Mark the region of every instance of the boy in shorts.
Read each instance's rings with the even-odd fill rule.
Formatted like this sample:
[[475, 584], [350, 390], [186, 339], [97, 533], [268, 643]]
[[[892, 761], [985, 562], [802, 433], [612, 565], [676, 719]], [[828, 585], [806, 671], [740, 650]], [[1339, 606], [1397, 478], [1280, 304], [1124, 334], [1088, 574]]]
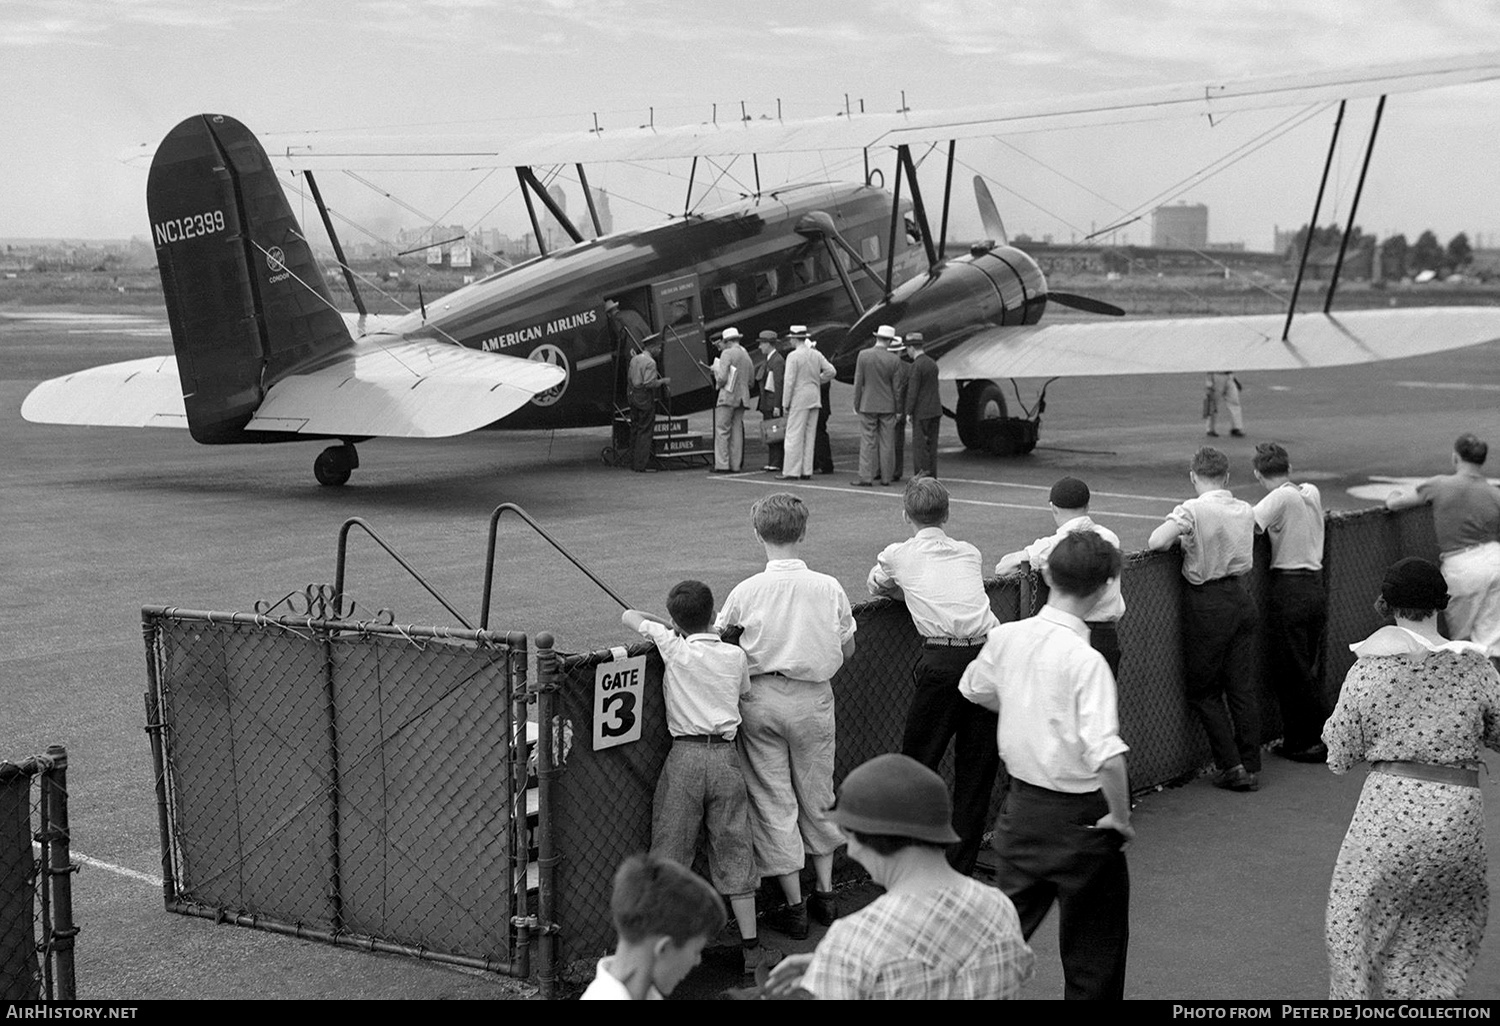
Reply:
[[663, 688], [672, 747], [657, 784], [653, 804], [651, 852], [689, 866], [693, 861], [700, 829], [707, 825], [709, 874], [717, 890], [729, 899], [739, 929], [746, 976], [777, 961], [778, 954], [759, 944], [755, 911], [755, 891], [760, 881], [754, 859], [748, 796], [735, 740], [741, 724], [740, 699], [750, 691], [747, 656], [740, 648], [722, 641], [713, 629], [714, 603], [711, 591], [704, 583], [688, 579], [671, 588], [666, 603], [675, 631], [658, 618], [638, 610], [625, 610], [621, 621], [655, 643], [665, 666]]
[[581, 1000], [659, 1000], [671, 992], [700, 961], [704, 946], [724, 927], [725, 915], [720, 897], [705, 881], [675, 862], [658, 856], [637, 854], [626, 859], [615, 874], [610, 908], [618, 936], [616, 953], [598, 961], [596, 977], [582, 995]]

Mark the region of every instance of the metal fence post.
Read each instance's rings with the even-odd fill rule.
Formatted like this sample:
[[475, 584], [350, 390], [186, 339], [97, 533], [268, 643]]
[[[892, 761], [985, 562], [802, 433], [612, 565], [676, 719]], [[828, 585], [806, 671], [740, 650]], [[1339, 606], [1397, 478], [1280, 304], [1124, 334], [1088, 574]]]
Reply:
[[170, 909], [176, 899], [176, 882], [172, 855], [166, 762], [162, 735], [163, 727], [160, 700], [156, 648], [158, 625], [156, 617], [143, 610], [142, 628], [147, 656], [147, 690], [144, 696], [146, 715], [146, 730], [150, 742], [157, 803], [164, 904]]
[[48, 953], [56, 968], [56, 1000], [74, 1000], [76, 996], [74, 964], [74, 938], [79, 931], [73, 922], [70, 875], [77, 869], [70, 860], [66, 774], [67, 756], [65, 747], [55, 745], [48, 748], [47, 759], [50, 764], [41, 774], [42, 801], [46, 804], [48, 825], [43, 841], [47, 849], [47, 871], [52, 909], [52, 927]]
[[527, 674], [528, 652], [526, 635], [516, 635], [510, 646], [507, 679], [507, 699], [511, 704], [511, 725], [509, 781], [509, 806], [511, 837], [511, 887], [513, 923], [516, 929], [513, 959], [514, 975], [526, 979], [530, 974], [530, 952], [533, 920], [530, 915], [528, 877], [530, 830], [527, 769], [530, 749], [528, 734], [529, 695]]
[[538, 828], [538, 894], [537, 917], [538, 947], [538, 980], [541, 998], [554, 998], [556, 969], [555, 961], [557, 925], [554, 919], [554, 869], [556, 862], [552, 827], [551, 784], [556, 771], [554, 757], [554, 696], [559, 684], [558, 656], [553, 649], [554, 635], [544, 632], [536, 635], [537, 657], [537, 678], [535, 689], [537, 697], [538, 743], [537, 776], [539, 809]]

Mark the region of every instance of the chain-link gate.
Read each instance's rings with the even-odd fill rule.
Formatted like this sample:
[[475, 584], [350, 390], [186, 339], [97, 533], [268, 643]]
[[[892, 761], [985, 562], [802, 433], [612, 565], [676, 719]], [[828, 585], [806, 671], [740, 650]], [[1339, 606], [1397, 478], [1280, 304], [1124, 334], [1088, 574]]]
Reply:
[[67, 754], [61, 746], [51, 746], [45, 756], [36, 756], [18, 763], [0, 762], [0, 1001], [75, 1000], [74, 938], [78, 932], [72, 912], [70, 851], [66, 776]]
[[[526, 976], [528, 972], [527, 681], [527, 636], [474, 628], [385, 542], [356, 517], [340, 533], [336, 585], [307, 588], [255, 613], [220, 613], [147, 606], [141, 614], [148, 659], [147, 727], [152, 744], [161, 831], [164, 890], [167, 910], [309, 938]], [[347, 536], [360, 526], [466, 626], [462, 628], [397, 626], [388, 612], [357, 621], [343, 582]], [[269, 615], [288, 601], [293, 613]]]

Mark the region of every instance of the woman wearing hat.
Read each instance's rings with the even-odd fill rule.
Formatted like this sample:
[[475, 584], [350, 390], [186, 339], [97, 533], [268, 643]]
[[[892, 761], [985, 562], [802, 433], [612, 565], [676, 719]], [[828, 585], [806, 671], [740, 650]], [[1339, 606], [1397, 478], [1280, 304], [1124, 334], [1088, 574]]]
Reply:
[[1350, 648], [1358, 658], [1345, 679], [1338, 703], [1323, 732], [1330, 770], [1342, 774], [1362, 760], [1372, 765], [1333, 872], [1326, 916], [1331, 999], [1460, 999], [1485, 929], [1488, 908], [1481, 794], [1477, 774], [1483, 746], [1500, 751], [1500, 677], [1479, 644], [1447, 640], [1437, 632], [1435, 612], [1448, 606], [1448, 590], [1438, 567], [1426, 560], [1408, 557], [1389, 567], [1375, 609], [1396, 620]]

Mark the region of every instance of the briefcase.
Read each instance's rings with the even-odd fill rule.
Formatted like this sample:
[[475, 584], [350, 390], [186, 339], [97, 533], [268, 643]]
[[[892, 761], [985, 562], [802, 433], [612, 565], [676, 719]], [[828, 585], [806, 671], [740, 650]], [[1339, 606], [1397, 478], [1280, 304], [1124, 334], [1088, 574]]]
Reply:
[[785, 425], [786, 417], [764, 418], [761, 423], [761, 433], [762, 441], [767, 444], [780, 443], [784, 442], [785, 434]]

